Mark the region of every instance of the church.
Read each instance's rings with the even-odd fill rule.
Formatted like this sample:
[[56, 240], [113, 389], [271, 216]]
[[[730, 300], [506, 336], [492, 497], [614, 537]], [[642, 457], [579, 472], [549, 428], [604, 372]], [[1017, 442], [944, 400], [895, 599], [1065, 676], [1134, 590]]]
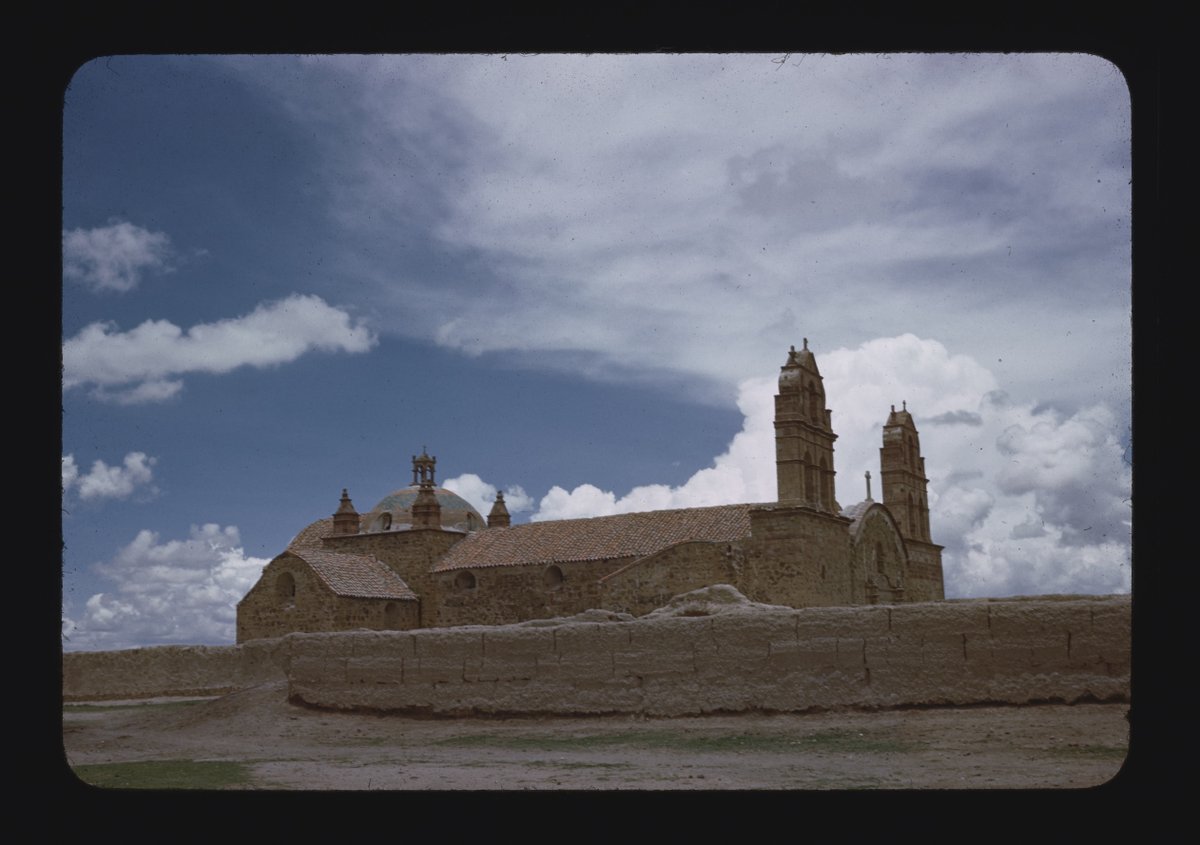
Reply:
[[462, 498], [436, 484], [436, 459], [423, 452], [412, 460], [412, 484], [388, 495], [366, 513], [358, 513], [345, 489], [334, 515], [307, 525], [269, 565], [237, 607], [237, 642], [301, 632], [324, 632], [363, 629], [392, 630], [469, 625], [494, 625], [565, 616], [596, 608], [642, 616], [682, 593], [716, 584], [731, 584], [754, 602], [800, 607], [930, 601], [944, 599], [941, 547], [931, 540], [925, 469], [917, 430], [905, 405], [887, 415], [880, 452], [881, 503], [868, 498], [844, 509], [835, 500], [834, 431], [817, 362], [805, 339], [801, 351], [792, 347], [780, 373], [775, 403], [777, 501], [768, 503], [721, 505], [513, 525], [500, 492], [486, 519]]

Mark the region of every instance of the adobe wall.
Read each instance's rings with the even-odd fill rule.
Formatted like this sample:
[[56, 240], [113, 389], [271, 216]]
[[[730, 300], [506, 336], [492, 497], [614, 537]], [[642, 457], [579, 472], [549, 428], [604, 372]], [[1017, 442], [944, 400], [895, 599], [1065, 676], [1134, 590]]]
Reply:
[[105, 652], [69, 652], [63, 654], [63, 696], [65, 701], [86, 701], [147, 698], [163, 696], [197, 696], [218, 695], [268, 682], [285, 679], [289, 647], [285, 639], [273, 639], [228, 646], [164, 646]]
[[1039, 701], [1128, 700], [1130, 693], [1130, 601], [1129, 596], [980, 600], [882, 606], [793, 609], [746, 604], [733, 588], [717, 586], [675, 598], [669, 607], [637, 619], [594, 611], [573, 620], [545, 620], [509, 626], [299, 635], [223, 647], [173, 646], [113, 652], [69, 653], [63, 656], [64, 699], [74, 701], [181, 695], [213, 695], [287, 677], [292, 701], [322, 707], [444, 714], [540, 713], [551, 714], [627, 713], [665, 716], [750, 710], [791, 711], [819, 708], [1031, 703]]
[[451, 715], [521, 713], [572, 714], [623, 713], [668, 716], [752, 710], [791, 711], [819, 708], [1031, 703], [1038, 701], [1127, 700], [1129, 695], [1130, 607], [1129, 597], [950, 602], [886, 606], [791, 609], [757, 607], [694, 617], [712, 606], [688, 607], [686, 595], [673, 601], [677, 615], [652, 614], [638, 619], [598, 622], [584, 621], [378, 633], [292, 635], [289, 693], [294, 702], [336, 709], [366, 709]]

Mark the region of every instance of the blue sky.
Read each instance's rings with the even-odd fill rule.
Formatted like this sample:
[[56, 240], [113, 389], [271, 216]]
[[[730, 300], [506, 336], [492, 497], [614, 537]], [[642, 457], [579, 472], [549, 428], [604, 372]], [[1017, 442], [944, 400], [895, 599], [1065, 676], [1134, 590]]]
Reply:
[[234, 604], [302, 526], [333, 511], [344, 486], [362, 511], [411, 479], [409, 457], [425, 446], [438, 457], [439, 480], [486, 508], [501, 487], [518, 521], [775, 498], [770, 395], [788, 346], [808, 337], [823, 373], [836, 433], [837, 498], [844, 507], [864, 497], [863, 471], [877, 472], [880, 427], [891, 405], [906, 400], [920, 430], [929, 475], [934, 539], [944, 545], [948, 596], [1130, 590], [1130, 109], [1124, 78], [1106, 60], [1086, 55], [654, 55], [289, 57], [115, 56], [84, 64], [65, 91], [63, 158], [63, 610], [68, 649], [233, 641]]

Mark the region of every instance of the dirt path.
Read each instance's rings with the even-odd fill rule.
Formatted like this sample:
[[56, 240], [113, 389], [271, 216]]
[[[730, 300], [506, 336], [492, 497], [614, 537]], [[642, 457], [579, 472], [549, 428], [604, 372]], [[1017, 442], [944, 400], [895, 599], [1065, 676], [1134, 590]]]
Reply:
[[1128, 742], [1127, 704], [1097, 704], [770, 715], [755, 714], [668, 719], [597, 718], [439, 719], [321, 712], [287, 705], [282, 684], [185, 704], [175, 702], [100, 709], [69, 707], [64, 710], [64, 747], [71, 765], [160, 760], [224, 760], [251, 763], [252, 789], [504, 789], [670, 790], [689, 789], [1000, 788], [1088, 787], [1106, 782], [1120, 769]]

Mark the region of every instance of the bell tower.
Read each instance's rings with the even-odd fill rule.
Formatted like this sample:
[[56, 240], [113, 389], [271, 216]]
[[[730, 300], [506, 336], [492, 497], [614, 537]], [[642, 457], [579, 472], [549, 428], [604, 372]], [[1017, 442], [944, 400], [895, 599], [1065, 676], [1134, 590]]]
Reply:
[[924, 458], [920, 454], [919, 435], [904, 401], [900, 412], [893, 407], [883, 430], [883, 443], [880, 454], [883, 495], [883, 502], [899, 525], [901, 534], [905, 539], [931, 543], [929, 510], [927, 500], [927, 481]]
[[430, 457], [423, 446], [422, 455], [412, 457], [413, 467], [413, 484], [418, 486], [418, 492], [411, 509], [412, 528], [441, 528], [441, 507], [434, 492], [436, 457]]
[[802, 350], [797, 351], [793, 345], [781, 370], [775, 402], [775, 427], [778, 501], [782, 504], [806, 506], [825, 513], [838, 514], [841, 510], [835, 499], [834, 442], [836, 438], [831, 425], [831, 411], [826, 408], [823, 382], [813, 354], [808, 348], [808, 340], [804, 338]]

